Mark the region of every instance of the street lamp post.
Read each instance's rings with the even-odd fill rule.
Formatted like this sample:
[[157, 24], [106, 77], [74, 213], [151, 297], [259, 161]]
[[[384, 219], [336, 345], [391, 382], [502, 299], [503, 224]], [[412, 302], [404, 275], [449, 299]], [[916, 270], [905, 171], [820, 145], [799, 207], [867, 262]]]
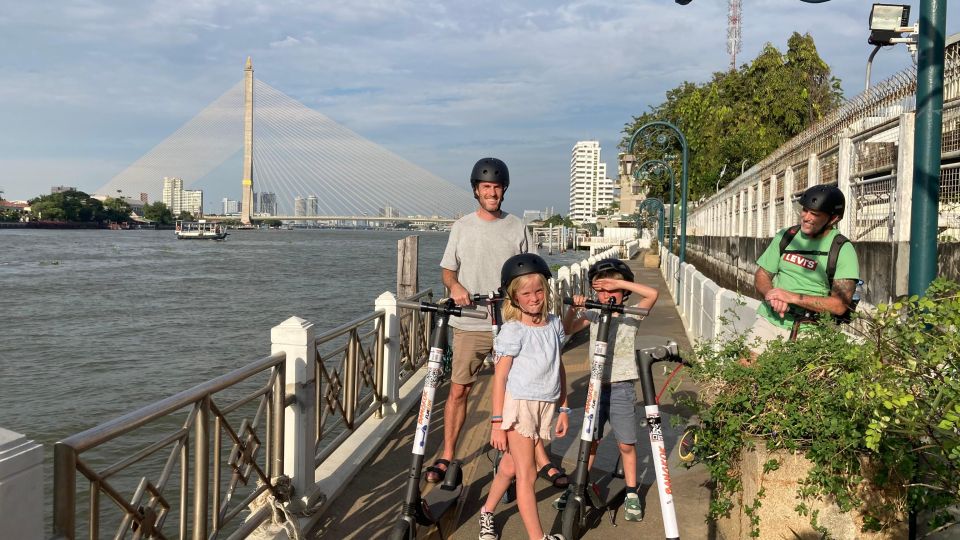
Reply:
[[645, 212], [656, 212], [658, 220], [658, 234], [657, 236], [659, 245], [663, 246], [664, 234], [664, 206], [662, 200], [655, 198], [646, 198], [637, 206], [637, 217], [636, 224], [639, 230], [645, 222], [640, 216]]
[[[669, 223], [667, 226], [667, 232], [669, 249], [672, 253], [674, 246], [674, 210], [675, 204], [674, 193], [676, 189], [676, 185], [675, 176], [671, 167], [666, 161], [659, 159], [652, 159], [644, 162], [633, 172], [634, 176], [638, 181], [640, 173], [647, 169], [651, 169], [659, 168], [667, 171], [670, 178], [670, 190], [669, 203], [670, 207], [669, 214]], [[663, 243], [663, 228], [661, 223], [660, 242]], [[661, 207], [661, 217], [663, 211]], [[645, 202], [651, 199], [646, 199]]]
[[946, 20], [946, 0], [921, 0], [920, 5], [915, 133], [914, 138], [914, 161], [908, 289], [909, 295], [923, 295], [937, 273], [937, 241], [943, 110], [944, 51]]
[[680, 231], [680, 247], [678, 256], [681, 263], [685, 261], [688, 184], [688, 146], [685, 137], [677, 127], [667, 121], [654, 121], [646, 124], [637, 129], [632, 136], [628, 148], [628, 153], [633, 154], [637, 143], [642, 143], [643, 147], [647, 152], [658, 151], [663, 156], [675, 141], [680, 143], [682, 151], [681, 200]]

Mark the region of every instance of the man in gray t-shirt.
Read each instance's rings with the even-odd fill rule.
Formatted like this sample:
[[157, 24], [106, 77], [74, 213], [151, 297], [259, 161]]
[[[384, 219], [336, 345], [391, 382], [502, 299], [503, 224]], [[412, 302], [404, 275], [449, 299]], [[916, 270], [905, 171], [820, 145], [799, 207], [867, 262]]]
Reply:
[[[502, 211], [500, 207], [509, 184], [509, 170], [504, 162], [495, 158], [484, 158], [475, 163], [471, 176], [471, 185], [478, 207], [476, 211], [462, 217], [453, 224], [441, 263], [443, 283], [450, 291], [450, 295], [457, 305], [470, 306], [472, 294], [486, 294], [496, 291], [500, 285], [500, 272], [503, 264], [510, 256], [530, 251], [531, 245], [525, 225], [515, 216]], [[491, 321], [452, 317], [449, 324], [453, 329], [453, 352], [451, 384], [444, 411], [444, 446], [442, 455], [433, 466], [427, 468], [427, 480], [434, 483], [441, 480], [450, 461], [454, 458], [457, 441], [465, 419], [467, 398], [488, 353], [492, 351]]]

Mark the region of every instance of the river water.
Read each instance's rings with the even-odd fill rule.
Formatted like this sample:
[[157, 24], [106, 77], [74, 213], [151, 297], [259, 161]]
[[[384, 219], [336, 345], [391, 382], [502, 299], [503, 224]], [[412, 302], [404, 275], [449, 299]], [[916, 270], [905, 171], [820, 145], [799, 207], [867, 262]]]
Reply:
[[[50, 450], [54, 442], [225, 373], [270, 353], [270, 329], [294, 314], [314, 323], [319, 333], [371, 312], [377, 295], [396, 288], [396, 242], [411, 232], [364, 230], [233, 230], [225, 242], [177, 241], [172, 231], [133, 231], [0, 229], [0, 399], [0, 425], [46, 445], [48, 455], [46, 474], [51, 474]], [[438, 265], [448, 236], [446, 232], [419, 232], [420, 287], [442, 292]], [[569, 264], [585, 258], [585, 252], [544, 257], [552, 264]]]

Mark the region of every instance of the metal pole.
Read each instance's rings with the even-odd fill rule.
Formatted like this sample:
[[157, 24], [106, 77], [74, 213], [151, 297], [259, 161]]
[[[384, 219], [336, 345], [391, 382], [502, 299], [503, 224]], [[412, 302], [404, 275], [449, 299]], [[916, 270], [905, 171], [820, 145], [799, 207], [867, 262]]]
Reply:
[[883, 45], [876, 45], [874, 49], [869, 56], [866, 68], [865, 83], [865, 87], [864, 91], [865, 93], [869, 90], [871, 77], [872, 62], [875, 56], [882, 46]]
[[917, 87], [917, 107], [915, 123], [913, 193], [912, 204], [908, 291], [910, 295], [923, 295], [937, 273], [937, 241], [943, 105], [943, 89], [946, 0], [922, 0], [920, 4]]
[[74, 449], [58, 441], [54, 446], [54, 494], [53, 530], [54, 536], [70, 539], [75, 538], [76, 534], [75, 528], [76, 494], [76, 471], [77, 455]]
[[210, 405], [209, 396], [205, 396], [195, 405], [199, 409], [194, 421], [194, 447], [195, 451], [194, 458], [194, 467], [195, 471], [194, 482], [193, 529], [192, 540], [207, 540], [207, 533], [209, 474], [209, 435], [208, 430], [210, 418]]

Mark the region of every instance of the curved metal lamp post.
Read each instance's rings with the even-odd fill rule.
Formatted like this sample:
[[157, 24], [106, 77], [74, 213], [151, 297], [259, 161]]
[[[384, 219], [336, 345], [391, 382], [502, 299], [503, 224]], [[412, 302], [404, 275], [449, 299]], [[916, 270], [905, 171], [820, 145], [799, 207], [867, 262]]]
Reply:
[[[677, 127], [667, 121], [654, 121], [646, 124], [637, 129], [631, 137], [627, 152], [635, 156], [634, 149], [638, 141], [642, 143], [645, 150], [652, 151], [659, 151], [659, 155], [664, 155], [671, 146], [672, 138], [681, 144], [682, 152], [681, 201], [680, 232], [680, 246], [678, 255], [681, 265], [685, 260], [688, 183], [688, 147], [685, 137]], [[681, 273], [677, 272], [677, 287], [679, 291], [681, 283]], [[671, 184], [671, 193], [674, 188]]]
[[[644, 162], [634, 170], [633, 174], [635, 179], [639, 180], [640, 173], [648, 169], [652, 170], [656, 168], [661, 168], [668, 172], [670, 179], [670, 193], [669, 202], [670, 206], [669, 223], [667, 226], [667, 233], [669, 240], [669, 248], [672, 253], [674, 246], [674, 206], [674, 193], [676, 189], [676, 182], [674, 172], [668, 163], [661, 159], [652, 159]], [[660, 240], [661, 246], [663, 242], [663, 225], [661, 222]], [[663, 211], [661, 201], [661, 218]], [[651, 199], [645, 199], [645, 202]]]
[[638, 228], [641, 228], [643, 223], [647, 220], [641, 219], [640, 214], [643, 212], [653, 213], [654, 211], [657, 213], [658, 221], [658, 242], [662, 247], [664, 236], [664, 206], [662, 200], [655, 198], [646, 198], [637, 206], [637, 212], [638, 216], [636, 222]]

